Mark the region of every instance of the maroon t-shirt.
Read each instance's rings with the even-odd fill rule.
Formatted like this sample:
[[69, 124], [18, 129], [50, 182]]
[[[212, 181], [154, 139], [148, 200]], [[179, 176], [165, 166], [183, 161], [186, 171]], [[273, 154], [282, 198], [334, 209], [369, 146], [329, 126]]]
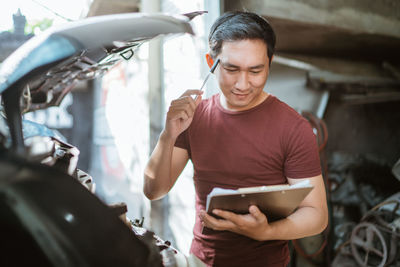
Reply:
[[316, 138], [308, 121], [286, 104], [271, 95], [261, 104], [249, 110], [234, 112], [226, 110], [222, 107], [219, 101], [219, 93], [210, 98], [202, 101], [197, 108], [192, 122], [189, 128], [178, 137], [175, 146], [186, 149], [194, 167], [194, 181], [196, 193], [196, 217], [191, 252], [198, 257], [209, 266], [249, 266], [253, 267], [264, 266], [286, 266], [289, 261], [289, 255], [287, 241], [258, 241], [227, 231], [217, 231], [209, 230], [202, 235], [202, 227], [198, 214], [199, 210], [205, 210], [207, 196], [214, 187], [233, 189], [244, 187], [280, 184], [287, 183], [287, 178], [307, 178], [321, 174], [320, 164]]

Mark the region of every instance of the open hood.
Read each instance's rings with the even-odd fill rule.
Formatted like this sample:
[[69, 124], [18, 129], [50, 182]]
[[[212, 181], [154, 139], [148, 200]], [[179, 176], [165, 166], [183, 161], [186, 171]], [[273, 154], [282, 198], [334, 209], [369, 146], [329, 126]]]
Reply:
[[[194, 34], [186, 16], [169, 16], [160, 14], [152, 15], [140, 13], [122, 14], [93, 17], [66, 24], [58, 28], [52, 28], [28, 41], [5, 60], [0, 69], [0, 94], [13, 88], [17, 83], [25, 86], [29, 85], [33, 99], [43, 100], [33, 104], [31, 110], [47, 107], [50, 103], [55, 103], [60, 90], [69, 86], [76, 80], [92, 78], [108, 69], [123, 58], [129, 57], [135, 48], [141, 44], [159, 35], [182, 33]], [[34, 96], [39, 90], [42, 94], [51, 91], [53, 96]]]
[[[0, 266], [23, 266], [27, 265], [44, 266], [129, 266], [138, 267], [187, 266], [186, 258], [150, 231], [143, 231], [140, 225], [135, 225], [124, 216], [127, 208], [123, 205], [109, 207], [94, 194], [94, 186], [91, 176], [78, 169], [77, 165], [79, 150], [75, 147], [59, 140], [43, 125], [31, 122], [23, 122], [21, 110], [30, 111], [57, 105], [79, 80], [91, 79], [105, 72], [121, 60], [131, 58], [135, 49], [143, 43], [159, 35], [187, 33], [194, 34], [188, 20], [201, 12], [196, 12], [183, 16], [153, 15], [137, 13], [94, 17], [67, 24], [59, 28], [51, 29], [29, 40], [2, 63], [0, 70], [0, 93], [5, 115], [0, 114], [0, 228], [2, 232]], [[180, 257], [184, 265], [175, 264]]]
[[[136, 13], [109, 15], [89, 18], [79, 21], [69, 23], [57, 28], [52, 28], [39, 35], [32, 38], [7, 58], [0, 67], [0, 92], [11, 135], [12, 145], [16, 152], [23, 150], [23, 136], [21, 128], [21, 110], [27, 112], [60, 104], [63, 98], [79, 80], [92, 79], [105, 72], [121, 60], [131, 58], [135, 49], [143, 43], [159, 35], [188, 33], [194, 34], [188, 20], [201, 13], [196, 12], [188, 14], [175, 16], [160, 14], [150, 14]], [[24, 91], [24, 101], [21, 101], [21, 96]]]

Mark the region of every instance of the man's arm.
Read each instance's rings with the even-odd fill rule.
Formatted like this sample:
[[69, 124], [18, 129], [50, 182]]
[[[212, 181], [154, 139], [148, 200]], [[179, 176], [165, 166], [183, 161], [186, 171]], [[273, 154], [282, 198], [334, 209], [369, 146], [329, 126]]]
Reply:
[[[225, 219], [217, 219], [209, 215], [204, 211], [200, 215], [205, 226], [217, 230], [226, 230], [241, 234], [257, 240], [289, 240], [296, 239], [317, 234], [323, 231], [326, 227], [328, 223], [328, 215], [325, 188], [322, 175], [314, 177], [307, 178], [314, 187], [314, 188], [306, 197], [302, 202], [297, 210], [291, 215], [284, 219], [269, 223], [267, 217], [255, 206], [250, 206], [249, 210], [249, 214], [241, 215], [226, 211], [220, 210], [214, 210], [213, 213]], [[300, 182], [306, 179], [294, 179], [288, 178], [289, 185]]]
[[189, 157], [187, 150], [173, 146], [176, 141], [167, 139], [161, 135], [157, 144], [144, 171], [144, 187], [143, 189], [145, 196], [151, 200], [159, 199], [169, 192], [187, 163]]
[[[201, 100], [202, 91], [198, 90], [187, 90], [184, 94], [177, 99], [172, 101], [168, 111], [165, 126], [165, 128], [161, 134], [156, 146], [146, 166], [144, 173], [144, 185], [143, 190], [145, 195], [151, 200], [159, 199], [169, 192], [173, 185], [185, 166], [189, 158], [187, 150], [180, 148], [174, 146], [177, 138], [182, 132], [188, 128], [192, 121], [196, 107], [197, 107]], [[190, 95], [196, 95], [197, 96], [194, 100]]]
[[[301, 203], [297, 211], [292, 214], [285, 219], [271, 223], [270, 233], [266, 234], [273, 239], [288, 240], [302, 238], [302, 237], [314, 235], [322, 232], [328, 226], [328, 213], [325, 188], [322, 175], [317, 176], [309, 179], [314, 188]], [[305, 179], [294, 179], [288, 178], [289, 184], [294, 184], [300, 182]]]

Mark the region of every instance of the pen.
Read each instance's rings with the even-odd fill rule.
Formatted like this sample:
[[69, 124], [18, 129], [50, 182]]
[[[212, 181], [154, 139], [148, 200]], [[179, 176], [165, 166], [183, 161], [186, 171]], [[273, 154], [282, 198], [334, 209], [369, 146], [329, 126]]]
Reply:
[[203, 90], [204, 87], [211, 74], [214, 73], [215, 70], [220, 61], [219, 57], [214, 63], [210, 70], [210, 72], [209, 72], [204, 80], [202, 85], [199, 90]]

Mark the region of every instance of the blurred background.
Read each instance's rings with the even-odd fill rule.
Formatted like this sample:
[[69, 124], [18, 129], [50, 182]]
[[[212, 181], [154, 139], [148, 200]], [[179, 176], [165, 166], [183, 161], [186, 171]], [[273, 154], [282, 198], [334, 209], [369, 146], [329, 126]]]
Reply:
[[[194, 217], [194, 190], [192, 180], [192, 167], [190, 162], [169, 194], [161, 200], [149, 202], [141, 192], [144, 167], [163, 127], [166, 111], [172, 99], [179, 97], [185, 90], [199, 87], [208, 71], [204, 56], [207, 51], [207, 35], [212, 22], [223, 12], [233, 10], [246, 10], [256, 12], [269, 20], [277, 34], [276, 53], [265, 90], [289, 104], [310, 121], [317, 135], [330, 209], [330, 226], [320, 235], [291, 242], [292, 266], [354, 266], [372, 247], [380, 251], [375, 260], [378, 264], [369, 266], [396, 266], [400, 222], [397, 210], [400, 199], [400, 52], [400, 2], [396, 0], [375, 1], [371, 0], [224, 0], [116, 0], [77, 0], [61, 1], [39, 0], [15, 0], [3, 3], [0, 12], [0, 62], [26, 41], [50, 27], [93, 16], [132, 12], [180, 14], [204, 10], [208, 12], [191, 20], [195, 35], [159, 38], [141, 46], [131, 59], [121, 62], [102, 77], [79, 83], [59, 106], [26, 114], [24, 118], [41, 123], [60, 132], [69, 142], [80, 150], [78, 168], [90, 174], [96, 184], [96, 194], [106, 203], [126, 202], [128, 209], [127, 216], [131, 219], [144, 219], [144, 225], [185, 253], [189, 253]], [[381, 218], [367, 232], [375, 238], [367, 244], [358, 242], [357, 234], [363, 235], [361, 224], [369, 215]], [[206, 98], [218, 92], [215, 81], [211, 78], [207, 85]], [[390, 210], [393, 217], [375, 213], [379, 206]]]

